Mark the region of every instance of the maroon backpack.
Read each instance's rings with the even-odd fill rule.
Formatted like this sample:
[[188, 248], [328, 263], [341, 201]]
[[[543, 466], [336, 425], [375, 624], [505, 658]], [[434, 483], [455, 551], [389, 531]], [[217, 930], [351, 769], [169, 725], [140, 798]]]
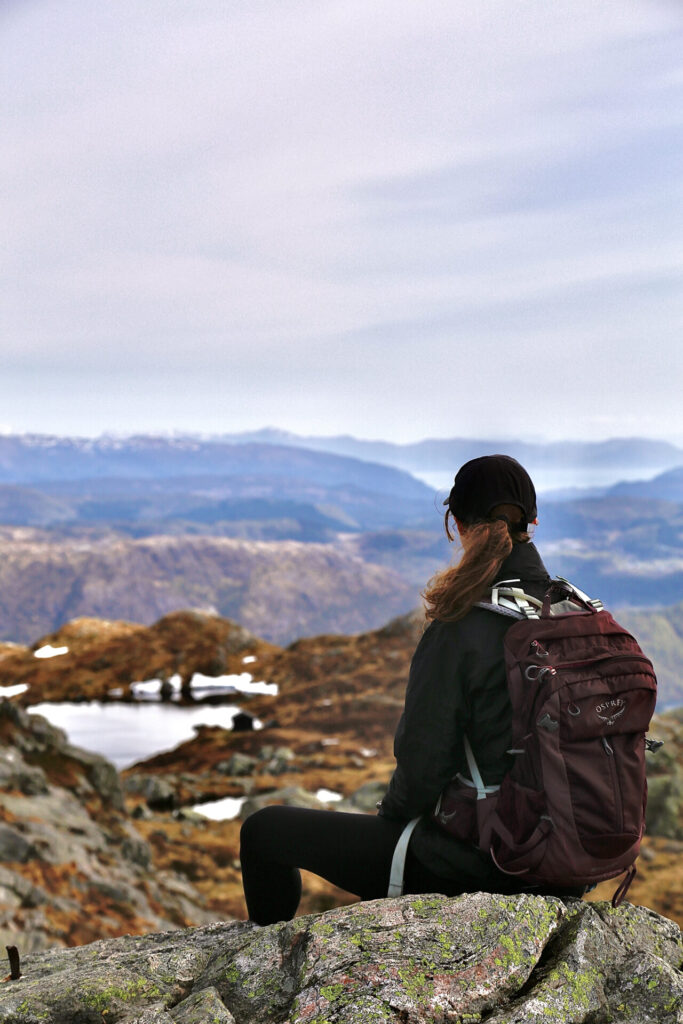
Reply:
[[512, 709], [512, 768], [498, 787], [484, 785], [467, 738], [465, 742], [470, 778], [458, 776], [444, 791], [434, 814], [436, 821], [455, 836], [476, 842], [504, 873], [519, 877], [521, 886], [570, 887], [588, 885], [628, 872], [612, 899], [615, 906], [623, 899], [632, 879], [644, 829], [646, 797], [645, 737], [656, 702], [656, 680], [653, 668], [634, 638], [601, 606], [564, 580], [556, 580], [541, 603], [507, 581], [494, 585], [490, 601], [479, 606], [520, 618], [504, 635], [505, 666]]

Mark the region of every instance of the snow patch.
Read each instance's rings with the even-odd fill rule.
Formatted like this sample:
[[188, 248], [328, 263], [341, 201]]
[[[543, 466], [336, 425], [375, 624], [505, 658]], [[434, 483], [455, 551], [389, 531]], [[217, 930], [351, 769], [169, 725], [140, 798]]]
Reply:
[[315, 794], [317, 799], [324, 803], [331, 803], [343, 800], [343, 795], [325, 788], [319, 788]]
[[252, 675], [247, 672], [243, 673], [213, 677], [206, 676], [200, 673], [195, 673], [192, 678], [190, 686], [194, 688], [211, 690], [217, 687], [228, 688], [244, 693], [260, 694], [276, 696], [278, 692], [278, 684], [271, 684], [264, 681], [253, 681]]
[[48, 644], [34, 651], [34, 657], [44, 659], [59, 656], [66, 654], [69, 650], [69, 646], [56, 647]]
[[217, 821], [232, 820], [237, 817], [246, 798], [227, 797], [217, 800], [195, 805], [192, 808], [193, 811], [209, 819]]
[[13, 685], [0, 687], [0, 697], [9, 698], [20, 694], [26, 692], [29, 688], [27, 684], [17, 684]]
[[[190, 691], [196, 695], [231, 695], [239, 692], [249, 694], [278, 695], [278, 685], [260, 681], [253, 681], [252, 675], [246, 672], [214, 677], [195, 672], [190, 682]], [[161, 699], [162, 681], [159, 677], [146, 680], [136, 681], [131, 684], [131, 691], [134, 697], [140, 700], [148, 700], [157, 701]], [[181, 678], [179, 674], [175, 674], [166, 681], [170, 699], [176, 701], [180, 699], [181, 685]]]

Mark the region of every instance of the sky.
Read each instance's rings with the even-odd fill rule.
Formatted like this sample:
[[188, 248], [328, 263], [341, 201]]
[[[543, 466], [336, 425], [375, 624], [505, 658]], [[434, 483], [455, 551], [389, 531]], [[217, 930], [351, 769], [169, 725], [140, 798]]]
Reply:
[[602, 438], [639, 435], [683, 443], [681, 123], [683, 119], [683, 9], [677, 0], [190, 0], [3, 0], [0, 10], [0, 264], [0, 431], [91, 435], [145, 431], [233, 432], [271, 425], [304, 434], [347, 434], [406, 442], [428, 437]]

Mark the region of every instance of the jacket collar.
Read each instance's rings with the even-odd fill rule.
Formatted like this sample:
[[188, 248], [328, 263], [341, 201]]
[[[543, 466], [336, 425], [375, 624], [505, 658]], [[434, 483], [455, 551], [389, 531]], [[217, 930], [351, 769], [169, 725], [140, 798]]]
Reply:
[[514, 544], [511, 552], [503, 562], [497, 574], [497, 580], [517, 579], [542, 583], [549, 586], [550, 577], [537, 549], [532, 542]]

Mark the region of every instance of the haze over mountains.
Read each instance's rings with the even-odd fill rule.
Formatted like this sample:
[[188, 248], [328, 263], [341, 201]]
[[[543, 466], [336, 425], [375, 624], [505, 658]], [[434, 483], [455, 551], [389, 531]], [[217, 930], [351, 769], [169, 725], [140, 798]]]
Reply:
[[[535, 539], [551, 573], [566, 576], [613, 607], [657, 608], [683, 600], [683, 450], [663, 442], [635, 438], [592, 443], [541, 443], [452, 439], [400, 445], [349, 438], [307, 438], [266, 430], [217, 438], [148, 436], [87, 439], [30, 435], [0, 436], [0, 638], [29, 643], [79, 614], [149, 623], [172, 610], [196, 606], [234, 619], [278, 644], [321, 632], [353, 632], [376, 627], [419, 604], [419, 592], [429, 577], [455, 555], [443, 534], [443, 492], [407, 472], [452, 474], [464, 460], [500, 449], [521, 459], [539, 484], [539, 525]], [[673, 662], [672, 630], [683, 636], [680, 605], [665, 630], [652, 630], [665, 643], [667, 666]], [[561, 495], [541, 485], [564, 482]], [[590, 489], [575, 490], [588, 480]]]
[[[645, 478], [683, 464], [683, 449], [667, 442], [641, 438], [622, 438], [592, 442], [528, 442], [498, 438], [482, 439], [461, 438], [425, 440], [410, 444], [360, 439], [349, 436], [327, 437], [301, 436], [269, 427], [258, 431], [206, 437], [188, 435], [81, 438], [40, 435], [0, 435], [0, 482], [29, 482], [103, 477], [154, 478], [187, 475], [235, 475], [253, 462], [279, 476], [296, 476], [316, 465], [314, 452], [340, 456], [406, 471], [417, 476], [438, 472], [451, 476], [463, 461], [499, 450], [519, 459], [537, 480], [538, 490], [545, 490], [542, 479], [560, 473], [571, 479], [576, 487], [588, 482], [604, 486], [639, 475]], [[336, 468], [347, 478], [349, 467], [328, 458], [326, 471], [333, 476]], [[270, 456], [264, 446], [278, 450]]]
[[673, 466], [683, 465], [683, 449], [667, 442], [641, 438], [621, 438], [592, 442], [561, 441], [551, 442], [533, 442], [495, 438], [483, 439], [462, 438], [436, 439], [432, 438], [409, 444], [399, 444], [378, 440], [366, 440], [344, 435], [333, 437], [300, 436], [272, 428], [265, 428], [260, 431], [223, 435], [222, 440], [238, 443], [265, 443], [301, 447], [345, 455], [394, 466], [419, 476], [445, 474], [450, 477], [460, 465], [469, 459], [494, 452], [504, 452], [519, 460], [537, 480], [538, 490], [545, 489], [540, 481], [558, 474], [571, 474], [575, 485], [608, 483], [617, 473], [630, 480], [636, 473], [649, 476]]

